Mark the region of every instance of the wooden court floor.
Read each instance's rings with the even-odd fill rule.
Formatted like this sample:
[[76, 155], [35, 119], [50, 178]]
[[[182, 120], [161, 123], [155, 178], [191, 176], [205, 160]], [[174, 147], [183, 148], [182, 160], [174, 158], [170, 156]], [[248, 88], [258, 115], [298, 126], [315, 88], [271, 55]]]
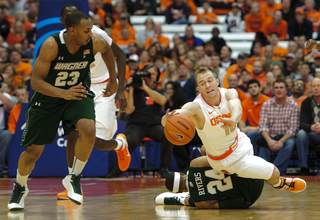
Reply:
[[68, 201], [56, 201], [56, 194], [64, 189], [61, 183], [62, 178], [32, 178], [28, 180], [28, 185], [30, 192], [25, 201], [25, 210], [18, 212], [8, 212], [7, 205], [11, 192], [14, 179], [10, 178], [0, 179], [0, 220], [4, 220], [8, 219], [13, 220], [61, 220], [130, 219], [136, 220], [149, 219], [157, 219], [162, 220], [173, 219], [184, 220], [195, 219], [208, 220], [206, 219], [223, 220], [243, 219], [252, 220], [256, 219], [267, 220], [293, 220], [291, 219], [307, 220], [320, 219], [320, 176], [314, 176], [300, 177], [307, 181], [307, 188], [304, 192], [298, 193], [276, 190], [266, 184], [260, 198], [255, 204], [248, 209], [244, 210], [201, 210], [193, 207], [177, 206], [168, 206], [156, 205], [153, 198], [160, 193], [165, 192], [164, 179], [154, 178], [147, 176], [143, 178], [138, 177], [127, 177], [111, 179], [93, 178], [82, 178], [82, 184], [84, 195], [84, 203], [80, 206]]

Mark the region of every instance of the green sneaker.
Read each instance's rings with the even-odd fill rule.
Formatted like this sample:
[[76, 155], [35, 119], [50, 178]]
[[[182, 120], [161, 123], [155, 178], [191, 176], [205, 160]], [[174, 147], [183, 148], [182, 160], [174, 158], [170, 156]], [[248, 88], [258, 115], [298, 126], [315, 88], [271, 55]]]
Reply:
[[81, 186], [80, 182], [81, 178], [81, 174], [77, 176], [74, 174], [70, 174], [66, 176], [62, 181], [63, 186], [67, 189], [68, 193], [67, 194], [70, 200], [79, 205], [81, 205], [83, 201], [82, 189]]
[[7, 206], [10, 211], [19, 211], [24, 209], [24, 200], [27, 195], [28, 195], [29, 191], [26, 185], [22, 187], [17, 181], [15, 181], [13, 187], [13, 192], [11, 197], [9, 201]]

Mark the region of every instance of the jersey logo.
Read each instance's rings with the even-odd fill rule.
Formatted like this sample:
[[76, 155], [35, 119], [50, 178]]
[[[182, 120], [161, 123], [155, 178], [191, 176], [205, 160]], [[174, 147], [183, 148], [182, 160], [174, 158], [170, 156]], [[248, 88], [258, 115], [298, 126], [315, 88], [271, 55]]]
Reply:
[[90, 54], [90, 49], [87, 49], [83, 51], [83, 55]]
[[213, 118], [210, 120], [211, 126], [215, 126], [220, 123], [217, 121], [217, 119], [222, 118], [231, 118], [231, 113], [227, 113], [229, 114], [225, 114], [219, 115], [214, 118]]
[[208, 114], [212, 114], [214, 111], [213, 109], [210, 113], [209, 111]]
[[181, 140], [185, 137], [183, 135], [175, 133], [171, 131], [168, 132], [170, 133], [180, 138], [178, 139]]
[[58, 60], [63, 60], [64, 58], [65, 57], [60, 57], [59, 55]]

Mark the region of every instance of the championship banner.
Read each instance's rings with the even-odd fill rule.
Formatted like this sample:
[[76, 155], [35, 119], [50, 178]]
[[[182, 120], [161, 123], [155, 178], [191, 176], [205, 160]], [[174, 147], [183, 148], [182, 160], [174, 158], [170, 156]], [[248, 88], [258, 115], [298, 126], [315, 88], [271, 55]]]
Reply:
[[[39, 0], [39, 7], [38, 20], [36, 32], [36, 40], [34, 56], [34, 62], [38, 55], [40, 47], [45, 40], [53, 34], [58, 32], [64, 28], [64, 25], [60, 23], [61, 9], [65, 4], [70, 3], [76, 5], [79, 9], [79, 10], [88, 14], [88, 0], [71, 0], [67, 1], [63, 0]], [[30, 176], [64, 176], [68, 174], [66, 155], [66, 138], [63, 134], [62, 126], [60, 126], [57, 132], [56, 137], [54, 142], [46, 145], [43, 152]], [[102, 176], [106, 175], [111, 167], [115, 164], [116, 156], [115, 152], [99, 151], [95, 147], [83, 172], [83, 176]], [[22, 137], [23, 130], [25, 126], [27, 109], [28, 103], [24, 103], [20, 115], [11, 144], [8, 157], [8, 176], [15, 176], [17, 171], [18, 161], [20, 154], [26, 149], [20, 146]], [[123, 126], [118, 123], [119, 131], [124, 131], [124, 124]], [[29, 94], [32, 95], [32, 89], [30, 88]]]

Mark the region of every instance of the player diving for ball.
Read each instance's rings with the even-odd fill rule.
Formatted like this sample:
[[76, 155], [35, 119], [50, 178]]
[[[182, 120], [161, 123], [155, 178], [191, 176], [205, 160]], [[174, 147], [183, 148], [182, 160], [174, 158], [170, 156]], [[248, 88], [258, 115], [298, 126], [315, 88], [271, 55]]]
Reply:
[[200, 93], [193, 102], [188, 102], [180, 109], [169, 112], [169, 108], [161, 120], [164, 127], [169, 118], [176, 114], [183, 114], [189, 116], [194, 123], [199, 136], [206, 150], [206, 156], [210, 165], [214, 170], [224, 172], [230, 174], [236, 174], [240, 177], [259, 179], [263, 179], [275, 188], [282, 190], [288, 190], [294, 192], [302, 192], [306, 187], [306, 182], [299, 178], [291, 178], [281, 177], [278, 168], [272, 164], [259, 157], [253, 155], [253, 147], [248, 137], [237, 128], [237, 124], [240, 120], [242, 115], [242, 107], [236, 90], [232, 89], [218, 88], [219, 80], [213, 70], [207, 67], [201, 67], [195, 73], [195, 77], [197, 88]]

